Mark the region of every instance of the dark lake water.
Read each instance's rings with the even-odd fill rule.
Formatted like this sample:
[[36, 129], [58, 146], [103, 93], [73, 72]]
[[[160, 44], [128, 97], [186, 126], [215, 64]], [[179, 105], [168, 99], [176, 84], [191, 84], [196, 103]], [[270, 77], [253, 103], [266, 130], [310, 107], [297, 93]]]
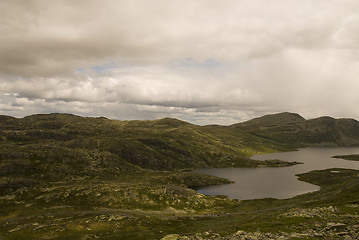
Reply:
[[359, 169], [359, 161], [350, 161], [331, 157], [337, 155], [359, 154], [359, 147], [334, 147], [332, 148], [309, 148], [299, 149], [298, 151], [257, 155], [253, 156], [252, 159], [259, 160], [278, 159], [288, 161], [295, 161], [305, 163], [290, 167], [280, 168], [211, 168], [194, 170], [197, 172], [226, 178], [236, 182], [233, 184], [229, 184], [203, 187], [196, 190], [199, 192], [208, 195], [226, 195], [230, 198], [243, 200], [247, 199], [272, 198], [284, 199], [309, 192], [319, 190], [320, 187], [297, 180], [296, 174], [308, 172], [314, 170], [319, 170], [331, 168], [336, 168]]

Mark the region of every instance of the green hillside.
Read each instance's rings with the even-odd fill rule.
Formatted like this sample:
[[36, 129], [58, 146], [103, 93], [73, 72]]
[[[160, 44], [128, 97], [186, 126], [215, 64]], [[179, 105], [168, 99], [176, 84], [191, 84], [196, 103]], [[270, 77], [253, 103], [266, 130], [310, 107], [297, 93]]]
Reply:
[[297, 114], [289, 113], [281, 113], [279, 114], [269, 115], [251, 120], [247, 122], [232, 125], [231, 128], [238, 130], [247, 132], [255, 136], [276, 142], [282, 144], [288, 144], [297, 147], [320, 146], [348, 146], [359, 145], [359, 122], [353, 119], [336, 119], [329, 117], [322, 117], [314, 119], [306, 120]]
[[18, 171], [30, 172], [26, 169], [31, 170], [31, 174], [47, 175], [50, 180], [58, 180], [70, 175], [87, 176], [100, 175], [104, 176], [115, 175], [123, 172], [134, 171], [142, 168], [158, 170], [183, 169], [211, 166], [216, 167], [227, 167], [231, 166], [244, 167], [254, 167], [259, 163], [248, 159], [252, 154], [262, 152], [285, 150], [285, 146], [241, 131], [232, 132], [228, 127], [201, 127], [178, 120], [169, 118], [151, 121], [120, 121], [103, 118], [87, 118], [66, 114], [50, 114], [46, 115], [35, 115], [19, 119], [4, 116], [0, 117], [0, 159], [2, 159], [2, 171], [7, 174]]
[[[356, 211], [346, 205], [355, 206], [359, 201], [356, 195], [358, 188], [357, 171], [341, 171], [338, 175], [328, 171], [319, 171], [302, 175], [301, 179], [322, 186], [320, 191], [286, 200], [266, 199], [262, 200], [240, 201], [229, 199], [223, 196], [206, 196], [198, 193], [191, 188], [210, 185], [232, 183], [226, 179], [195, 173], [188, 170], [204, 167], [284, 167], [292, 164], [275, 160], [262, 162], [249, 159], [253, 154], [292, 150], [304, 146], [339, 146], [359, 144], [359, 122], [349, 119], [335, 119], [326, 117], [306, 120], [297, 114], [283, 113], [266, 116], [230, 126], [197, 126], [180, 120], [168, 118], [150, 121], [121, 121], [104, 118], [89, 118], [66, 114], [42, 114], [19, 118], [0, 115], [0, 239], [158, 239], [172, 233], [187, 235], [192, 239], [241, 239], [236, 234], [238, 229], [245, 230], [248, 236], [260, 229], [265, 232], [273, 239], [281, 237], [289, 239], [283, 232], [288, 232], [295, 228], [297, 232], [313, 231], [315, 224], [325, 227], [327, 221], [351, 222], [345, 220], [345, 214], [352, 214]], [[297, 209], [332, 209], [334, 203], [337, 213], [323, 219], [281, 217], [284, 212], [290, 214]], [[298, 226], [299, 221], [305, 224]]]
[[335, 119], [327, 117], [306, 120], [297, 114], [289, 113], [281, 113], [266, 116], [230, 126], [197, 126], [180, 120], [168, 118], [150, 121], [121, 121], [102, 118], [94, 118], [82, 117], [69, 114], [46, 114], [34, 115], [18, 119], [7, 116], [0, 116], [0, 190], [33, 186], [37, 184], [80, 178], [114, 179], [130, 173], [136, 173], [151, 169], [164, 171], [173, 170], [183, 170], [204, 167], [244, 167], [287, 166], [276, 161], [256, 161], [249, 159], [252, 154], [292, 150], [297, 147], [316, 146], [328, 146], [359, 145], [359, 122], [351, 119]]

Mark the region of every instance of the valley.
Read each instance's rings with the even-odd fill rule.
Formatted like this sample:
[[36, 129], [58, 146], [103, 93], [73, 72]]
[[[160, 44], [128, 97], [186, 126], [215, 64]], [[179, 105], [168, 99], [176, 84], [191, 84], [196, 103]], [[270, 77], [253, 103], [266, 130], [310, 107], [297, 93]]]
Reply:
[[215, 239], [262, 239], [279, 238], [304, 239], [339, 238], [355, 239], [359, 230], [357, 223], [359, 207], [357, 170], [339, 169], [326, 169], [300, 174], [299, 180], [321, 186], [319, 191], [281, 200], [270, 198], [240, 201], [220, 195], [208, 196], [196, 192], [193, 188], [219, 184], [231, 184], [227, 179], [191, 172], [193, 169], [209, 167], [237, 167], [241, 168], [286, 167], [294, 164], [284, 162], [251, 160], [254, 154], [292, 151], [298, 148], [318, 146], [354, 146], [359, 144], [359, 124], [356, 120], [324, 118], [305, 120], [297, 114], [282, 113], [268, 116], [229, 126], [198, 126], [175, 119], [163, 119], [151, 121], [120, 121], [103, 118], [88, 118], [67, 114], [50, 114], [34, 115], [19, 119], [7, 116], [0, 116], [0, 239]]

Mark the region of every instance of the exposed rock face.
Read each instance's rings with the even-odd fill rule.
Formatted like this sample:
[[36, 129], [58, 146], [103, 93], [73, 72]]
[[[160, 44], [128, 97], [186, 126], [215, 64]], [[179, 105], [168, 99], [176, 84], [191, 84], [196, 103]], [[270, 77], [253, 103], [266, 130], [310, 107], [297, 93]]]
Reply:
[[330, 230], [339, 230], [341, 231], [346, 230], [346, 224], [340, 223], [334, 223], [331, 222], [327, 223], [327, 229]]
[[311, 208], [298, 208], [292, 209], [289, 211], [280, 215], [280, 217], [305, 217], [309, 218], [318, 217], [327, 217], [336, 212], [337, 211], [335, 207], [331, 206], [327, 207], [323, 207]]

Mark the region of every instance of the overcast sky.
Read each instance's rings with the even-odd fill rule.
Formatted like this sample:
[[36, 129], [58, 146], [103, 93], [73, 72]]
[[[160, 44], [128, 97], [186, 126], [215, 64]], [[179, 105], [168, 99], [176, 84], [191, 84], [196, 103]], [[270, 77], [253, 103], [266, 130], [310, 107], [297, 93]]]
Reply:
[[104, 116], [121, 120], [136, 119], [155, 119], [165, 117], [174, 117], [198, 124], [230, 124], [266, 114], [285, 111], [296, 112], [307, 118], [324, 115], [359, 118], [359, 0], [353, 0], [96, 0], [55, 0], [0, 0], [0, 114], [19, 117], [37, 113], [66, 112], [87, 116]]

